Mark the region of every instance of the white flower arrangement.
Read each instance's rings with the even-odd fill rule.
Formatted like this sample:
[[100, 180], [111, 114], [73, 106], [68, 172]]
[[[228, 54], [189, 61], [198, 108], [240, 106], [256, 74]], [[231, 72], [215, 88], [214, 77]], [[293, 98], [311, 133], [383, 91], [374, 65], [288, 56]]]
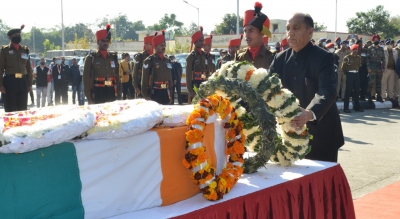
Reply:
[[[297, 160], [303, 158], [310, 148], [308, 140], [312, 138], [308, 132], [306, 126], [297, 131], [290, 125], [290, 121], [296, 116], [301, 113], [298, 100], [294, 98], [292, 93], [287, 89], [281, 89], [281, 82], [277, 76], [272, 74], [269, 74], [267, 70], [262, 68], [256, 69], [247, 62], [241, 62], [237, 63], [229, 62], [221, 66], [220, 73], [220, 77], [235, 78], [241, 80], [245, 80], [252, 88], [258, 90], [263, 89], [261, 94], [265, 102], [271, 109], [277, 120], [280, 125], [282, 136], [282, 143], [278, 145], [274, 154], [270, 158], [273, 162], [277, 162], [284, 166], [290, 166]], [[247, 146], [249, 150], [253, 150], [260, 143], [261, 136], [257, 134]], [[244, 133], [248, 136], [261, 130], [257, 125], [248, 129], [244, 129]], [[232, 106], [236, 108], [237, 112], [242, 111], [236, 106], [236, 102], [232, 100], [231, 101]], [[270, 86], [266, 87], [264, 82], [264, 87], [260, 86], [262, 81], [266, 81]], [[247, 74], [249, 71], [253, 71], [249, 79]], [[218, 95], [221, 95], [219, 91]]]

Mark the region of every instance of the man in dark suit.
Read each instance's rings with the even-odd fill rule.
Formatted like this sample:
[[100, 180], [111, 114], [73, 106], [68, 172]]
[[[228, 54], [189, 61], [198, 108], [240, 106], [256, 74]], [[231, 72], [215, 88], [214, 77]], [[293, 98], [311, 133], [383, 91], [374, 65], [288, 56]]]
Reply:
[[302, 112], [290, 122], [298, 131], [305, 123], [314, 139], [309, 142], [313, 150], [305, 157], [308, 159], [337, 162], [338, 149], [344, 144], [344, 139], [338, 110], [335, 103], [336, 97], [336, 92], [337, 78], [334, 71], [334, 59], [333, 55], [325, 50], [313, 45], [310, 41], [313, 35], [314, 27], [313, 19], [307, 14], [297, 13], [287, 22], [287, 37], [290, 48], [276, 55], [270, 67], [270, 72], [279, 74], [283, 87], [289, 89], [299, 99]]
[[[169, 57], [172, 63], [172, 71], [173, 87], [173, 92], [175, 91], [176, 90], [178, 102], [179, 105], [182, 105], [181, 86], [182, 70], [182, 66], [176, 59], [174, 55], [169, 56]], [[172, 104], [174, 104], [174, 100], [175, 94], [173, 93], [172, 101]]]
[[67, 65], [63, 64], [62, 60], [58, 57], [56, 59], [56, 65], [53, 67], [52, 72], [52, 76], [54, 80], [54, 90], [55, 94], [54, 99], [55, 105], [60, 105], [60, 98], [62, 102], [62, 105], [67, 105], [68, 103], [68, 86], [70, 78], [69, 68]]

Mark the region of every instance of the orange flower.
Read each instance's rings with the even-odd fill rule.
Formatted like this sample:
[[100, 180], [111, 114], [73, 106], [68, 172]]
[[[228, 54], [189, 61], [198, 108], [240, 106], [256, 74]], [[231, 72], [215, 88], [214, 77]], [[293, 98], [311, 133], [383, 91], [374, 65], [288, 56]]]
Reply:
[[246, 72], [245, 81], [249, 81], [254, 71], [255, 70], [250, 70]]
[[202, 142], [203, 140], [203, 132], [199, 130], [195, 129], [193, 130], [188, 130], [186, 133], [186, 140], [191, 144], [198, 142]]

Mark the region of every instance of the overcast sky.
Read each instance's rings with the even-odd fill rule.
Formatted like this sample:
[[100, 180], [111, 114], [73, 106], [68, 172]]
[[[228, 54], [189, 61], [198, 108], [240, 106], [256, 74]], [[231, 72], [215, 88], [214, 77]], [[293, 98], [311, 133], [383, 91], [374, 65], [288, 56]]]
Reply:
[[[177, 15], [177, 20], [182, 21], [186, 27], [192, 22], [197, 23], [197, 9], [196, 9], [180, 0], [127, 0], [123, 1], [115, 0], [108, 1], [92, 0], [63, 0], [64, 22], [64, 26], [73, 25], [80, 22], [86, 24], [95, 24], [97, 20], [105, 17], [114, 18], [120, 14], [126, 14], [130, 21], [142, 20], [146, 26], [151, 25], [158, 22], [165, 13], [169, 14], [173, 13]], [[22, 24], [26, 25], [26, 31], [29, 31], [31, 27], [35, 25], [40, 28], [49, 28], [57, 25], [61, 25], [61, 0], [28, 0], [8, 1], [2, 0], [0, 4], [2, 9], [0, 13], [0, 19], [8, 25], [12, 27], [18, 27]], [[266, 14], [270, 19], [282, 19], [287, 20], [295, 12], [303, 12], [308, 13], [313, 17], [314, 21], [320, 24], [324, 23], [327, 27], [327, 31], [335, 31], [335, 10], [336, 0], [261, 0], [263, 7], [262, 12]], [[200, 24], [208, 33], [215, 28], [213, 27], [222, 21], [222, 17], [227, 13], [237, 13], [237, 0], [187, 0], [187, 2], [199, 8], [200, 14]], [[337, 18], [337, 32], [347, 32], [346, 22], [349, 18], [354, 17], [356, 12], [369, 10], [374, 8], [380, 4], [394, 16], [400, 14], [400, 9], [396, 0], [381, 0], [377, 1], [367, 0], [359, 1], [337, 0], [338, 15]], [[247, 0], [239, 0], [239, 13], [242, 17], [245, 10], [253, 9], [255, 1]]]

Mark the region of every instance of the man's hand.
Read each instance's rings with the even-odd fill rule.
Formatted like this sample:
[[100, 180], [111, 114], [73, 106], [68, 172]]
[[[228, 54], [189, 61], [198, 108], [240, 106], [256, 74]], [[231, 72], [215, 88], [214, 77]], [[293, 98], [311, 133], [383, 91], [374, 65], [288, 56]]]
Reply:
[[6, 91], [4, 87], [0, 87], [0, 92], [2, 93], [6, 93]]
[[28, 86], [28, 92], [29, 94], [32, 90], [32, 87], [30, 86]]
[[142, 91], [138, 88], [137, 89], [136, 87], [135, 92], [138, 96], [141, 92]]
[[290, 122], [291, 126], [295, 128], [296, 131], [301, 130], [304, 125], [309, 121], [313, 119], [313, 115], [312, 111], [301, 108], [301, 114], [297, 116]]

